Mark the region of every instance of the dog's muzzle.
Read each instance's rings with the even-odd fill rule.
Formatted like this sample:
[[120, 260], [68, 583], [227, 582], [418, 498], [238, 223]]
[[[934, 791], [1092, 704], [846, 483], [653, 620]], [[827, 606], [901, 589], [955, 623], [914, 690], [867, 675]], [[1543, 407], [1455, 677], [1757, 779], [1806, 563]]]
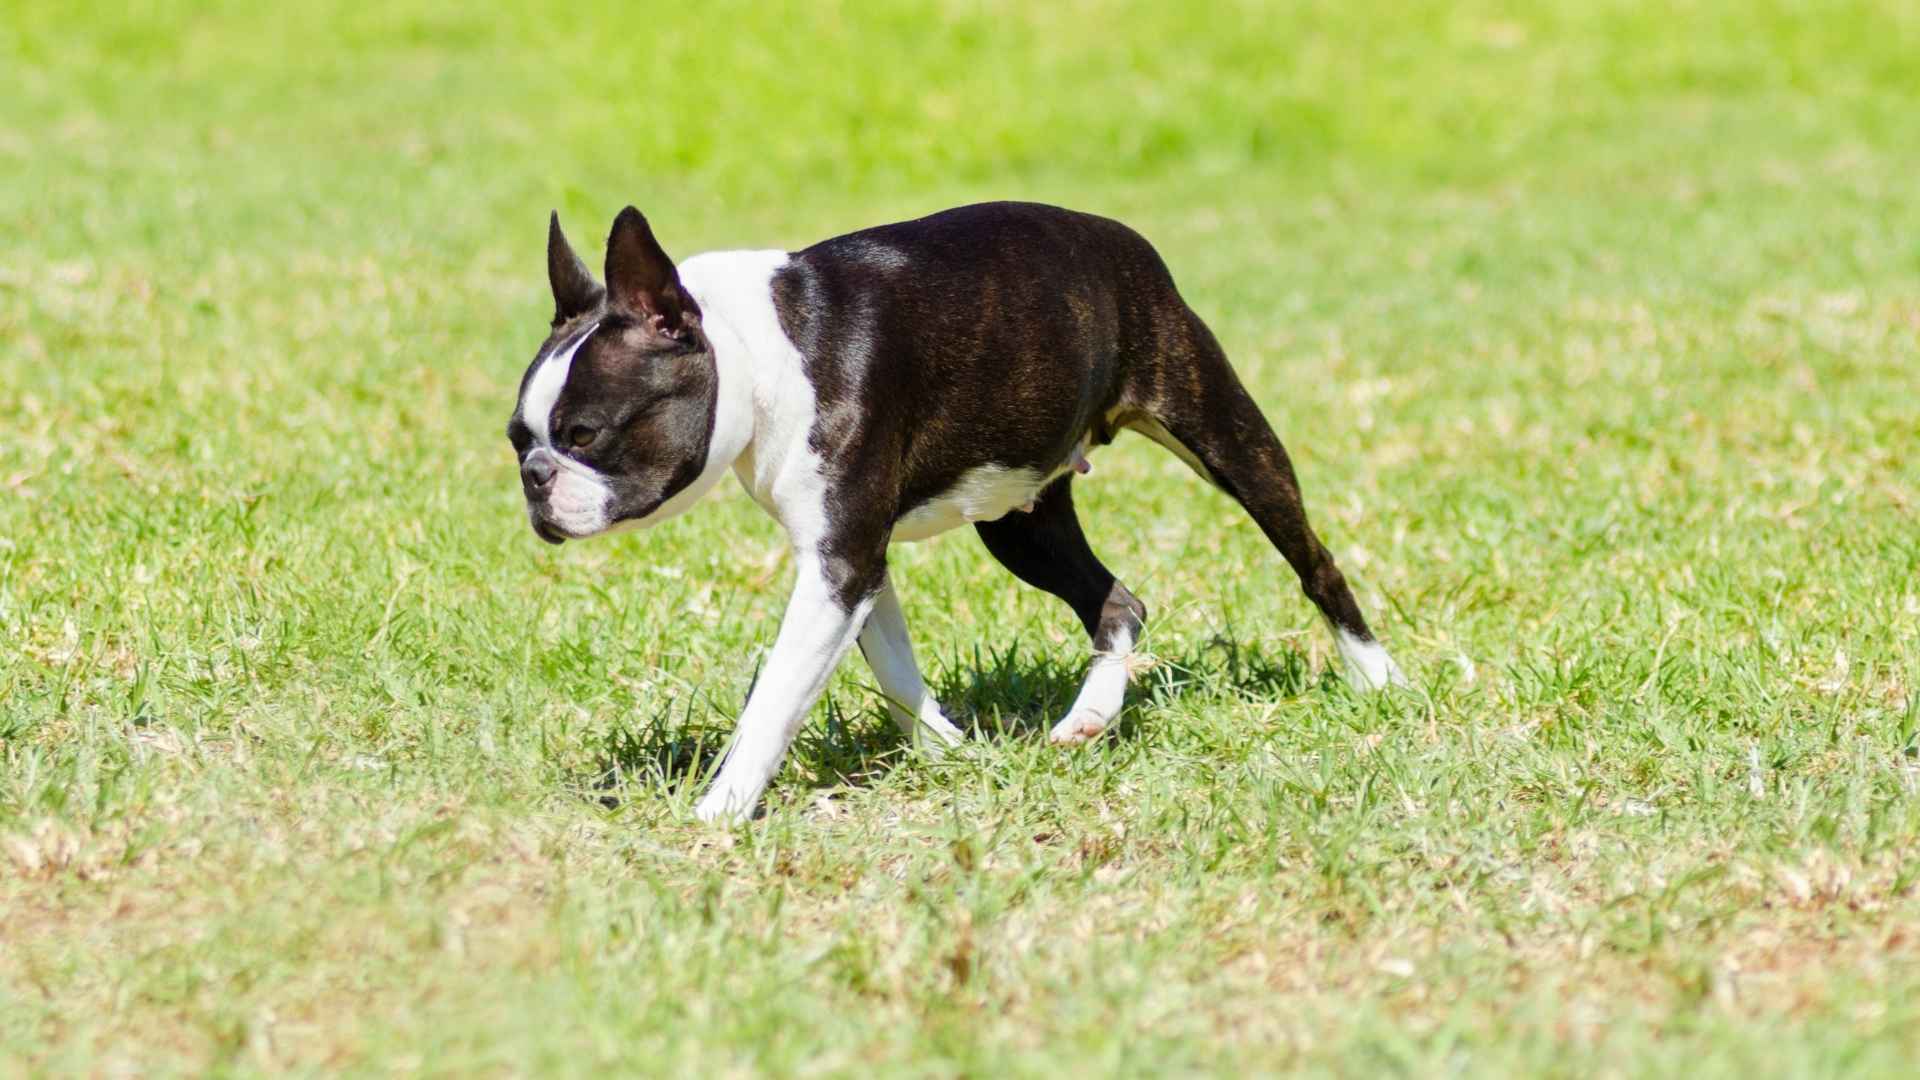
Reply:
[[568, 538], [545, 517], [546, 505], [560, 471], [560, 466], [549, 451], [543, 447], [532, 450], [521, 464], [520, 472], [530, 520], [534, 532], [544, 541], [558, 545]]
[[560, 469], [560, 465], [545, 447], [532, 449], [520, 465], [520, 472], [524, 491], [530, 504], [544, 501], [552, 489]]

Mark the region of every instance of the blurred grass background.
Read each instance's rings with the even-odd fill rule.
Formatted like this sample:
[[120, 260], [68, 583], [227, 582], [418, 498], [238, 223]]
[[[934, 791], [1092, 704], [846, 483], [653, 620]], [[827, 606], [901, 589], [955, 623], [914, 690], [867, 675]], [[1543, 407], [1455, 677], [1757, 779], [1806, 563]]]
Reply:
[[[1920, 312], [1920, 11], [1905, 3], [785, 4], [499, 6], [24, 3], [0, 18], [0, 1059], [25, 1072], [326, 1071], [1130, 1072], [1898, 1073], [1916, 1054], [1915, 900]], [[1361, 701], [1328, 676], [1328, 647], [1284, 566], [1237, 511], [1144, 441], [1104, 451], [1080, 497], [1095, 545], [1151, 607], [1154, 656], [1120, 737], [1064, 757], [1037, 735], [1072, 695], [1084, 653], [1065, 609], [1016, 585], [962, 534], [896, 554], [922, 667], [981, 742], [951, 766], [903, 762], [862, 667], [841, 674], [752, 832], [720, 840], [684, 822], [698, 767], [742, 701], [787, 589], [777, 530], [735, 492], [651, 533], [549, 552], [526, 532], [502, 427], [547, 310], [540, 251], [550, 206], [588, 251], [625, 202], [645, 208], [670, 251], [787, 245], [985, 197], [1043, 199], [1124, 218], [1156, 242], [1295, 452], [1313, 515], [1422, 695]]]

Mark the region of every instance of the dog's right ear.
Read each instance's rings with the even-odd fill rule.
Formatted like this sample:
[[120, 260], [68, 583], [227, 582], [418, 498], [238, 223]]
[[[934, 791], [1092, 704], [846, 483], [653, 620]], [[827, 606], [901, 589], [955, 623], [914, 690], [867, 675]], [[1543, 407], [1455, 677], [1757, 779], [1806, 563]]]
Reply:
[[585, 264], [572, 249], [563, 233], [556, 210], [551, 215], [547, 251], [548, 274], [555, 303], [554, 325], [596, 308], [604, 296], [604, 291]]

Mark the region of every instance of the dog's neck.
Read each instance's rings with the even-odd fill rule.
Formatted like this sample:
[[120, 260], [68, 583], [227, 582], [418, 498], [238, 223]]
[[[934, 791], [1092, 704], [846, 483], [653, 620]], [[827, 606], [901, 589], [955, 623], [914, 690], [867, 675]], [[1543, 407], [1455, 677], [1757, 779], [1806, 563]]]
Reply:
[[801, 356], [786, 335], [772, 296], [772, 277], [789, 259], [784, 251], [730, 251], [699, 254], [679, 264], [680, 277], [701, 308], [704, 329], [714, 349], [718, 383], [714, 426], [706, 467], [689, 491], [696, 499], [731, 468], [754, 500], [791, 530], [805, 525], [795, 518], [802, 505], [790, 505], [813, 473], [815, 456], [807, 442], [813, 416], [814, 392], [804, 373]]

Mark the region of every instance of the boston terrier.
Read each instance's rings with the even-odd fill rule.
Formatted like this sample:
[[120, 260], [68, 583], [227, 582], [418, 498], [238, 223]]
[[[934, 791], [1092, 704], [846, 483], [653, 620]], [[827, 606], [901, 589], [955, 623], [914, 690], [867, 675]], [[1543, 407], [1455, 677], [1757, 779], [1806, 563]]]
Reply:
[[713, 786], [696, 806], [702, 821], [737, 821], [750, 815], [831, 673], [857, 642], [908, 739], [933, 753], [961, 740], [920, 675], [887, 561], [888, 547], [971, 524], [991, 554], [1024, 582], [1064, 599], [1089, 633], [1094, 656], [1083, 687], [1050, 738], [1071, 746], [1100, 736], [1119, 713], [1146, 610], [1089, 549], [1070, 490], [1091, 451], [1129, 429], [1158, 442], [1241, 505], [1285, 558], [1327, 620], [1356, 685], [1373, 690], [1405, 679], [1371, 632], [1340, 571], [1309, 525], [1290, 458], [1208, 328], [1182, 298], [1164, 262], [1144, 237], [1116, 221], [1050, 206], [1000, 201], [837, 236], [800, 251], [715, 251], [674, 264], [639, 211], [629, 206], [612, 223], [601, 286], [551, 219], [546, 260], [555, 309], [550, 332], [525, 374], [509, 426], [533, 531], [551, 544], [660, 522], [687, 509], [731, 470], [758, 504], [786, 529], [798, 567], [787, 610]]

